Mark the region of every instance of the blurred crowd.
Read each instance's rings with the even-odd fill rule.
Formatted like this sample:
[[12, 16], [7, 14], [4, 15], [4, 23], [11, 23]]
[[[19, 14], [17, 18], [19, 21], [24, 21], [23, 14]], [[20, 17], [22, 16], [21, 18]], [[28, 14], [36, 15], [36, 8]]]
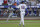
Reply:
[[[25, 4], [28, 6], [40, 6], [40, 0], [0, 0], [0, 5], [12, 5], [17, 6], [22, 3], [21, 2], [21, 1], [25, 1]], [[28, 14], [28, 15], [27, 14], [27, 13], [26, 11], [25, 16], [32, 16], [40, 16], [39, 12], [37, 8], [28, 8], [29, 13]], [[8, 16], [9, 15], [8, 12], [9, 14], [9, 9], [8, 8], [6, 9], [0, 9], [0, 16]], [[13, 13], [15, 13], [12, 15], [18, 15], [19, 17], [20, 12], [18, 10], [14, 9]]]

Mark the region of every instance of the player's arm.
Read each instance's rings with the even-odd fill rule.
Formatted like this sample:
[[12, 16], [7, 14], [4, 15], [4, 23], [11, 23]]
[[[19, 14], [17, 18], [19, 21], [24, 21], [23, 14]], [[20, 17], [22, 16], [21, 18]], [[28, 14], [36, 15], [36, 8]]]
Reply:
[[28, 13], [26, 13], [28, 17], [29, 13], [27, 9], [27, 6], [25, 5], [26, 11]]
[[17, 6], [16, 7], [16, 8], [20, 8], [20, 5], [19, 5]]
[[15, 9], [17, 13], [19, 10], [20, 6], [21, 5], [16, 6], [16, 8]]
[[27, 13], [26, 13], [28, 17], [29, 13], [27, 9], [26, 7], [26, 10]]

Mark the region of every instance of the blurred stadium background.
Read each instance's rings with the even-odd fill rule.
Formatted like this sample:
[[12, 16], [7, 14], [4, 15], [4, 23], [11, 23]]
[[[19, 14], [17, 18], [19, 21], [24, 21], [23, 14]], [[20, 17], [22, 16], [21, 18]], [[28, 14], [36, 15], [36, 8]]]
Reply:
[[17, 6], [22, 3], [21, 2], [21, 1], [25, 1], [25, 3], [27, 6], [27, 7], [29, 14], [27, 15], [27, 11], [26, 10], [25, 16], [35, 16], [40, 16], [40, 0], [0, 0], [0, 17], [8, 17], [9, 13], [9, 7], [12, 7], [14, 9], [13, 14], [13, 16], [15, 16], [19, 17], [20, 15], [18, 14], [20, 14], [19, 10], [16, 9], [16, 5]]
[[[25, 19], [24, 17], [25, 21], [25, 27], [40, 27], [40, 0], [0, 0], [0, 27], [20, 27], [18, 25], [20, 21], [20, 11], [15, 7], [17, 6], [22, 3], [21, 2], [21, 1], [25, 1], [25, 3], [27, 6], [27, 8], [26, 8], [28, 11], [28, 15], [26, 10], [25, 13], [26, 11], [25, 15]], [[6, 22], [7, 17], [8, 18], [11, 8], [8, 7], [12, 7], [13, 9], [13, 14], [9, 20], [9, 22]], [[21, 25], [21, 27], [22, 27], [22, 26]]]

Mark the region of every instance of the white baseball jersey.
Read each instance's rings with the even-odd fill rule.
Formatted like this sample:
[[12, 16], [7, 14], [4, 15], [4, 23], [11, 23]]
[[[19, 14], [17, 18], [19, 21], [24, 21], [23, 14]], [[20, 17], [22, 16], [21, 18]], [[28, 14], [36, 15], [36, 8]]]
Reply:
[[21, 4], [17, 7], [21, 9], [20, 10], [21, 12], [25, 12], [26, 7], [27, 8], [26, 4]]

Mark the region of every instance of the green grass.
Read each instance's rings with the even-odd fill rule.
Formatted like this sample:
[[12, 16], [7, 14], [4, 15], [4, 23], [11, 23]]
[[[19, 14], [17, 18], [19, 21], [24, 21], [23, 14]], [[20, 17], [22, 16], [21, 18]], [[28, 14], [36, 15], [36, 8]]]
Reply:
[[[7, 22], [4, 20], [0, 20], [0, 24], [1, 22], [0, 27], [22, 27], [23, 27], [22, 23], [21, 26], [19, 26], [19, 24], [20, 20], [10, 20]], [[40, 27], [40, 20], [25, 20], [25, 27]], [[14, 23], [14, 21], [15, 21], [15, 22]]]
[[[17, 24], [0, 24], [0, 27], [21, 27]], [[25, 27], [40, 27], [40, 23], [36, 24], [38, 23], [33, 23], [31, 24], [25, 24]], [[20, 26], [22, 27], [22, 25]]]

